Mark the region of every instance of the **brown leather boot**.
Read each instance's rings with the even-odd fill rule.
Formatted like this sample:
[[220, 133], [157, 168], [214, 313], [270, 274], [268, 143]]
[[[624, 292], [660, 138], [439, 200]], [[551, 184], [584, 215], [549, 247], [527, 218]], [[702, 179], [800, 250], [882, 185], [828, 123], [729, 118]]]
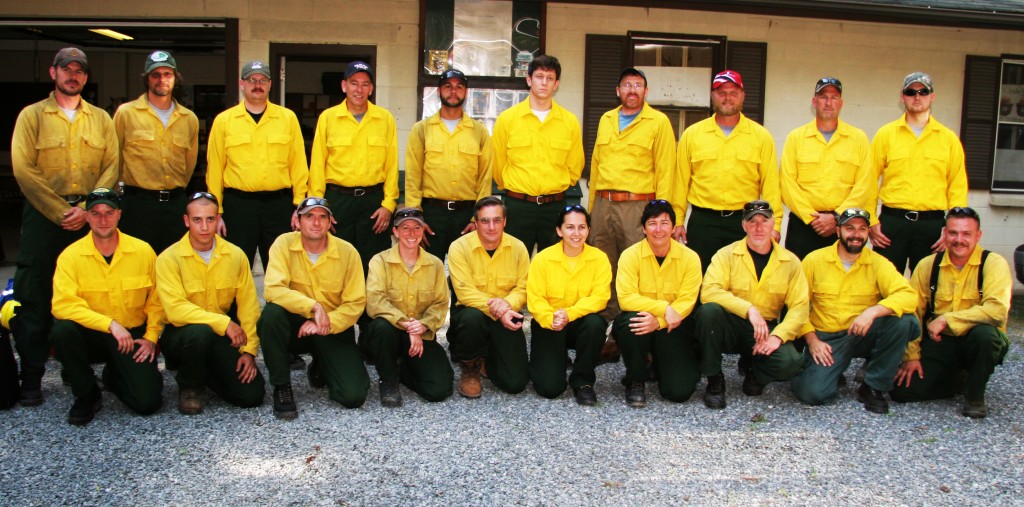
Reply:
[[475, 399], [481, 397], [482, 388], [480, 376], [480, 371], [483, 360], [482, 358], [477, 358], [472, 360], [460, 362], [461, 372], [458, 391], [460, 395], [467, 398]]
[[202, 410], [201, 389], [197, 388], [181, 387], [179, 389], [179, 399], [178, 408], [179, 412], [185, 415], [194, 415], [199, 414]]

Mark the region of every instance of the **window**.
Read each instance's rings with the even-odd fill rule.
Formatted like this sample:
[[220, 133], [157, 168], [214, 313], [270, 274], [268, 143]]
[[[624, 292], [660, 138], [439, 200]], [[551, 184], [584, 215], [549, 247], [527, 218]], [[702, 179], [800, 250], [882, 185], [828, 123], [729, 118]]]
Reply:
[[996, 124], [995, 152], [993, 168], [993, 190], [1001, 190], [1024, 191], [1024, 60], [1002, 60], [1001, 75], [999, 92], [998, 113]]

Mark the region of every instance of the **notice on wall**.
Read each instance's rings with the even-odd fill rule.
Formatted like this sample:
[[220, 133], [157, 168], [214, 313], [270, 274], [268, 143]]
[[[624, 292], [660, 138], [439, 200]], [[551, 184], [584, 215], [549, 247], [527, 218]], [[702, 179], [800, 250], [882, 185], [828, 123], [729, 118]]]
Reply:
[[658, 106], [695, 107], [708, 107], [710, 103], [710, 87], [712, 75], [710, 68], [692, 67], [645, 67], [637, 67], [646, 74], [648, 83], [648, 92], [647, 103]]
[[1002, 84], [1001, 91], [998, 122], [1013, 122], [1024, 123], [1024, 85], [1016, 84]]

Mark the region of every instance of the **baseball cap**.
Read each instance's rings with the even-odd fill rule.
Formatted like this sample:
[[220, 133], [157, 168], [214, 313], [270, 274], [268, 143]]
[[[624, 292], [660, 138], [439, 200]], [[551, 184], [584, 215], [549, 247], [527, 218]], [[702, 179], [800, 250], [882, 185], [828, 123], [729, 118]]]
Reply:
[[838, 225], [843, 225], [854, 219], [859, 218], [864, 219], [870, 225], [870, 214], [868, 211], [858, 208], [848, 208], [838, 215], [837, 221]]
[[326, 199], [319, 197], [306, 197], [299, 205], [297, 209], [297, 215], [303, 215], [313, 210], [318, 208], [326, 210], [329, 216], [333, 216], [332, 212]]
[[369, 76], [372, 83], [374, 80], [374, 74], [370, 66], [366, 63], [362, 61], [354, 61], [349, 63], [344, 73], [344, 79], [348, 79], [352, 76], [360, 72], [366, 72]]
[[272, 79], [269, 66], [263, 62], [258, 60], [254, 60], [245, 64], [242, 69], [241, 74], [241, 79], [247, 79], [255, 74], [261, 74]]
[[86, 54], [80, 49], [73, 47], [69, 47], [59, 50], [55, 56], [53, 63], [53, 67], [64, 67], [73, 62], [78, 62], [88, 73], [88, 66]]
[[755, 200], [745, 204], [743, 208], [743, 220], [748, 221], [758, 214], [768, 218], [772, 218], [774, 215], [770, 203], [764, 200]]
[[927, 74], [922, 72], [914, 72], [905, 77], [903, 85], [903, 90], [908, 89], [913, 83], [920, 83], [930, 92], [934, 91], [931, 77]]
[[143, 72], [147, 74], [156, 68], [165, 67], [176, 70], [176, 62], [173, 56], [167, 51], [158, 50], [149, 54], [146, 60]]
[[95, 189], [86, 196], [86, 210], [88, 210], [99, 204], [106, 204], [115, 209], [120, 209], [120, 196], [110, 188], [100, 187]]
[[841, 95], [843, 93], [842, 84], [837, 78], [829, 77], [823, 77], [816, 82], [815, 89], [815, 94], [819, 93], [825, 88], [829, 86], [834, 86]]
[[425, 225], [425, 223], [422, 210], [415, 208], [406, 207], [399, 209], [395, 212], [394, 227], [398, 227], [403, 223], [410, 220], [415, 221], [421, 225]]
[[729, 82], [733, 83], [742, 89], [744, 89], [741, 75], [737, 72], [732, 70], [725, 70], [715, 75], [712, 84], [712, 90], [715, 90], [723, 84]]
[[624, 77], [629, 76], [637, 76], [641, 77], [644, 81], [644, 85], [647, 86], [647, 80], [646, 76], [644, 72], [634, 67], [628, 67], [621, 71], [618, 78], [618, 82], [621, 82]]
[[[463, 72], [456, 69], [450, 69], [442, 73], [439, 77], [438, 85], [441, 86], [445, 84], [448, 80], [453, 78], [461, 80], [463, 84], [468, 87], [468, 79]], [[371, 78], [372, 80], [372, 73]]]

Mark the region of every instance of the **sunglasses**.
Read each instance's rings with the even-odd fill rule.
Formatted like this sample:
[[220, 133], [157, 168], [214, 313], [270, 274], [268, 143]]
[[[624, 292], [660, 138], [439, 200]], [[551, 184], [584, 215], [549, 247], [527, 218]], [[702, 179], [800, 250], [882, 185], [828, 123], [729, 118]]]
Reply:
[[218, 200], [212, 193], [206, 192], [200, 191], [202, 192], [196, 192], [190, 195], [188, 199], [186, 204], [191, 203], [197, 200], [202, 199], [206, 199], [211, 201], [216, 204], [220, 204]]
[[86, 197], [87, 201], [92, 201], [101, 199], [112, 200], [116, 202], [120, 202], [120, 197], [117, 193], [110, 189], [101, 187], [96, 189], [89, 193]]
[[870, 222], [870, 213], [862, 209], [856, 208], [850, 208], [843, 211], [839, 216], [838, 221], [841, 223], [854, 218], [861, 218]]
[[657, 199], [649, 201], [648, 205], [670, 205], [670, 204], [667, 200], [661, 199]]
[[423, 218], [423, 211], [415, 208], [406, 209], [400, 210], [395, 213], [395, 218], [398, 219], [414, 217], [415, 218]]
[[947, 213], [946, 217], [965, 217], [977, 219], [980, 218], [978, 214], [973, 208], [969, 207], [961, 207], [957, 206], [950, 209]]
[[747, 212], [754, 211], [760, 211], [771, 210], [771, 205], [766, 202], [761, 201], [759, 202], [751, 202], [744, 205], [743, 210]]
[[574, 204], [563, 207], [563, 213], [574, 212], [585, 212], [585, 208], [579, 204]]
[[929, 96], [932, 92], [926, 88], [918, 89], [911, 89], [909, 88], [902, 91], [904, 96], [912, 97], [916, 95], [923, 96]]
[[299, 208], [302, 208], [310, 206], [321, 206], [328, 207], [328, 203], [325, 198], [315, 197], [307, 197], [299, 204]]

